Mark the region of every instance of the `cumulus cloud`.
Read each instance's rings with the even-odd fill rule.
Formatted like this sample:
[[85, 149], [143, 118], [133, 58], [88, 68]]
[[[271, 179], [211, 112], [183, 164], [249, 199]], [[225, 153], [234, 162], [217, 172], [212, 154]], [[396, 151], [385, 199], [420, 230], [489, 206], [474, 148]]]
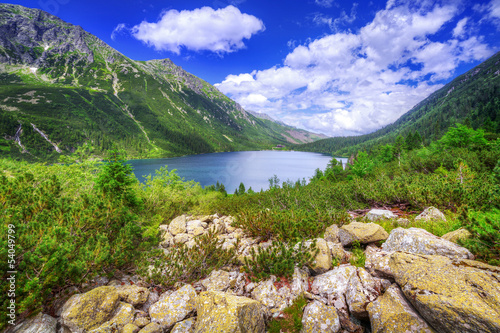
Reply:
[[330, 17], [321, 13], [315, 15], [312, 21], [319, 25], [327, 25], [333, 32], [337, 32], [348, 24], [353, 23], [356, 19], [356, 12], [358, 5], [357, 3], [353, 3], [353, 5], [351, 9], [351, 13], [349, 15], [344, 11], [342, 11], [339, 17], [335, 18]]
[[[368, 133], [393, 122], [424, 98], [442, 86], [440, 80], [450, 78], [460, 63], [483, 60], [492, 54], [492, 50], [477, 36], [467, 37], [461, 31], [469, 21], [463, 19], [458, 22], [459, 7], [451, 2], [445, 4], [423, 1], [418, 5], [411, 1], [388, 1], [386, 8], [376, 13], [375, 18], [357, 32], [339, 32], [322, 37], [303, 45], [296, 46], [286, 57], [283, 64], [267, 69], [227, 76], [224, 81], [216, 85], [220, 90], [239, 102], [248, 109], [267, 113], [275, 118], [301, 128], [336, 136]], [[455, 27], [448, 40], [433, 41], [432, 37], [450, 24]]]
[[322, 7], [329, 8], [334, 4], [334, 0], [315, 0], [315, 3], [320, 6]]
[[265, 29], [263, 22], [255, 16], [241, 13], [239, 9], [231, 5], [224, 8], [215, 10], [209, 7], [204, 7], [190, 11], [186, 10], [181, 11], [169, 10], [162, 13], [158, 22], [143, 22], [130, 29], [133, 36], [158, 50], [162, 50], [180, 54], [182, 48], [197, 51], [206, 50], [221, 54], [235, 51], [245, 47], [244, 40]]

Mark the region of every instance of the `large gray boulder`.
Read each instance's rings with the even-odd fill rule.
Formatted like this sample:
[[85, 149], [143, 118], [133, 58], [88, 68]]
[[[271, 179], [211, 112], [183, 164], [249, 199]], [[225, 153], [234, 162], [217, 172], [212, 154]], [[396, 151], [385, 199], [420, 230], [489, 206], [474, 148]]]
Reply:
[[362, 244], [367, 244], [380, 241], [386, 240], [389, 235], [380, 225], [373, 223], [350, 222], [350, 224], [342, 226], [339, 231], [339, 235], [340, 241], [343, 246], [348, 246], [352, 245], [356, 241]]
[[149, 313], [152, 321], [157, 323], [164, 328], [170, 328], [178, 322], [188, 317], [195, 309], [196, 299], [197, 297], [195, 289], [190, 285], [186, 285], [172, 293], [167, 293], [164, 295], [160, 296], [160, 300], [152, 305], [149, 309]]

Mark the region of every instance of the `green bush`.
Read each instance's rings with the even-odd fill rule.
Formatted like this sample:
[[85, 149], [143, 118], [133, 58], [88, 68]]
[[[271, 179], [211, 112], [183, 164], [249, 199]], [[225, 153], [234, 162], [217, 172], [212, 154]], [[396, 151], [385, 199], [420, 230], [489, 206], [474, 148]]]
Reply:
[[305, 307], [308, 303], [307, 299], [302, 295], [296, 298], [291, 306], [283, 310], [284, 318], [274, 319], [268, 324], [268, 333], [279, 333], [283, 332], [292, 333], [299, 333], [302, 329], [303, 326], [302, 323], [303, 312]]
[[351, 251], [353, 255], [351, 259], [350, 260], [350, 264], [357, 267], [365, 267], [366, 255], [365, 257], [364, 251], [359, 242], [355, 241], [352, 246]]

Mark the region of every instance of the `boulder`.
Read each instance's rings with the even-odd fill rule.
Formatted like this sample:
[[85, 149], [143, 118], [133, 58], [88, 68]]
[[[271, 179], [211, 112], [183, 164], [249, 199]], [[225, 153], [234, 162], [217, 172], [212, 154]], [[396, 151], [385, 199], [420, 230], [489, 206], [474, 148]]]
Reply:
[[369, 244], [364, 252], [365, 254], [365, 268], [371, 275], [382, 278], [387, 278], [392, 279], [393, 275], [389, 265], [389, 259], [393, 252], [386, 252], [375, 246]]
[[[321, 274], [326, 272], [332, 268], [332, 260], [331, 251], [326, 241], [321, 238], [317, 238], [316, 243], [317, 249], [319, 250], [312, 263], [310, 267], [314, 274]], [[306, 244], [310, 242], [306, 242]]]
[[405, 218], [400, 218], [396, 220], [397, 225], [398, 225], [402, 227], [408, 227], [410, 224], [411, 223], [409, 219]]
[[129, 323], [125, 325], [122, 330], [122, 333], [136, 333], [140, 331], [140, 328], [133, 324]]
[[185, 286], [172, 293], [167, 293], [161, 296], [159, 301], [150, 307], [149, 312], [152, 321], [158, 323], [164, 328], [171, 328], [173, 325], [189, 316], [195, 309], [196, 299], [197, 297], [195, 289], [190, 285], [185, 285]]
[[371, 325], [372, 333], [395, 333], [404, 332], [433, 333], [435, 332], [407, 301], [400, 289], [395, 283], [387, 289], [385, 293], [367, 306]]
[[174, 237], [168, 230], [164, 232], [162, 236], [162, 241], [160, 242], [160, 246], [164, 248], [168, 248], [173, 245], [174, 245]]
[[160, 325], [155, 322], [153, 322], [151, 323], [140, 330], [139, 333], [162, 333], [162, 329]]
[[142, 305], [147, 301], [149, 296], [150, 292], [147, 288], [136, 286], [138, 285], [125, 285], [117, 287], [117, 291], [123, 301], [127, 303], [131, 304], [135, 307]]
[[340, 242], [341, 242], [343, 246], [349, 246], [353, 244], [353, 242], [357, 241], [361, 244], [366, 244], [386, 240], [389, 235], [380, 225], [373, 223], [352, 222], [348, 225], [345, 225], [340, 228], [339, 233]]
[[54, 318], [46, 314], [38, 313], [37, 315], [15, 326], [11, 332], [14, 333], [18, 332], [19, 333], [56, 333], [57, 319]]
[[423, 212], [416, 217], [415, 218], [416, 221], [421, 220], [428, 221], [435, 220], [439, 220], [446, 221], [446, 218], [444, 214], [436, 208], [431, 206], [431, 207], [426, 208]]
[[175, 244], [183, 244], [189, 242], [193, 237], [193, 236], [188, 234], [182, 233], [180, 234], [176, 234], [178, 235], [174, 236], [173, 241]]
[[269, 311], [273, 317], [277, 316], [286, 308], [291, 305], [292, 301], [296, 298], [292, 295], [290, 288], [286, 286], [281, 287], [279, 290], [275, 287], [276, 277], [272, 276], [267, 280], [259, 283], [251, 292], [252, 298], [258, 301], [268, 308]]
[[199, 220], [191, 220], [193, 221], [188, 221], [186, 225], [186, 233], [196, 236], [203, 234], [205, 232], [205, 228], [202, 226], [206, 223], [204, 223]]
[[111, 319], [101, 325], [97, 328], [89, 332], [96, 333], [106, 333], [111, 332], [118, 331], [122, 330], [124, 326], [128, 324], [133, 322], [134, 316], [134, 307], [130, 304], [120, 302]]
[[209, 276], [205, 279], [199, 282], [208, 290], [219, 291], [226, 291], [230, 286], [231, 282], [230, 277], [230, 273], [222, 270], [216, 270], [211, 272]]
[[344, 248], [341, 243], [337, 242], [338, 243], [334, 243], [329, 241], [328, 240], [327, 245], [330, 250], [330, 251], [332, 258], [332, 262], [334, 259], [338, 260], [339, 264], [348, 262], [349, 261], [349, 257], [348, 253], [344, 250]]
[[302, 323], [303, 327], [300, 333], [311, 333], [330, 332], [335, 333], [340, 331], [341, 327], [339, 317], [336, 310], [333, 306], [328, 306], [318, 301], [314, 301], [305, 306], [304, 313], [302, 319]]
[[159, 300], [159, 293], [155, 290], [153, 289], [150, 293], [147, 300], [143, 305], [141, 310], [147, 313], [149, 312], [149, 308], [155, 303]]
[[393, 251], [399, 251], [417, 254], [432, 255], [440, 255], [456, 259], [473, 259], [474, 257], [470, 251], [451, 242], [436, 236], [423, 229], [415, 228], [403, 229], [405, 228], [397, 228], [392, 231], [387, 240], [382, 246], [383, 250], [388, 252]]
[[193, 333], [195, 328], [196, 323], [196, 319], [194, 316], [183, 321], [178, 323], [175, 325], [170, 333]]
[[323, 239], [324, 238], [327, 241], [331, 242], [336, 243], [340, 242], [339, 235], [338, 236], [339, 230], [339, 229], [338, 225], [334, 224], [326, 228]]
[[89, 331], [98, 327], [102, 324], [110, 319], [119, 305], [120, 297], [115, 287], [109, 286], [103, 286], [92, 290], [84, 294], [78, 294], [73, 296], [64, 304], [60, 319], [61, 324], [73, 332], [83, 333], [85, 331]]
[[397, 217], [392, 211], [388, 210], [376, 209], [371, 209], [365, 216], [366, 219], [370, 221], [374, 221], [386, 219], [390, 219], [397, 218]]
[[446, 240], [450, 241], [454, 243], [457, 243], [458, 240], [464, 240], [469, 238], [472, 236], [470, 232], [467, 229], [461, 228], [460, 229], [450, 232], [440, 237]]
[[133, 324], [139, 327], [140, 328], [142, 328], [150, 324], [151, 320], [149, 318], [148, 314], [142, 311], [137, 311], [134, 319]]
[[248, 333], [252, 332], [259, 333], [265, 333], [264, 309], [261, 303], [246, 297], [235, 296], [227, 293], [213, 291], [201, 292], [196, 303], [197, 317], [195, 333], [209, 333], [214, 332], [237, 333]]
[[186, 232], [186, 217], [185, 215], [181, 215], [172, 220], [169, 225], [169, 232], [174, 236], [181, 234]]
[[500, 268], [474, 261], [465, 259], [453, 260], [443, 256], [419, 255], [397, 252], [391, 256], [390, 265], [396, 281], [401, 288], [405, 296], [425, 320], [438, 332], [500, 332]]
[[345, 294], [350, 314], [359, 319], [368, 319], [368, 313], [366, 309], [368, 304], [376, 299], [381, 293], [382, 286], [379, 280], [375, 280], [364, 268], [357, 267], [357, 274], [353, 274], [350, 280]]
[[292, 281], [290, 285], [291, 287], [291, 291], [294, 295], [298, 296], [308, 291], [309, 287], [309, 275], [307, 271], [298, 268], [298, 267], [294, 267], [294, 272], [292, 276]]

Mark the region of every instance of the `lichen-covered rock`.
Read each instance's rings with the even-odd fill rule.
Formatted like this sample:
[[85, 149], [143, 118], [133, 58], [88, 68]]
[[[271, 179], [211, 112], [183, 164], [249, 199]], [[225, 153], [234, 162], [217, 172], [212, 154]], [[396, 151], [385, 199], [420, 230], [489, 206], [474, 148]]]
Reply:
[[151, 322], [151, 323], [140, 330], [139, 333], [162, 333], [162, 329], [160, 325], [155, 322]]
[[151, 321], [149, 318], [148, 314], [142, 311], [137, 311], [134, 319], [133, 324], [139, 327], [140, 328], [147, 326]]
[[339, 229], [337, 225], [335, 224], [332, 225], [326, 228], [324, 235], [324, 237], [323, 237], [326, 241], [336, 243], [340, 242], [338, 232], [339, 234]]
[[115, 287], [109, 286], [104, 286], [92, 290], [84, 294], [74, 295], [67, 301], [63, 307], [60, 319], [61, 324], [66, 327], [71, 331], [80, 333], [94, 329], [98, 327], [105, 322], [109, 320], [119, 305], [120, 297]]
[[305, 306], [304, 313], [302, 319], [302, 323], [303, 327], [300, 333], [319, 333], [328, 332], [335, 333], [340, 331], [341, 327], [339, 317], [335, 308], [331, 306], [324, 305], [324, 304], [318, 301], [314, 301]]
[[421, 220], [429, 221], [432, 220], [439, 220], [446, 221], [446, 217], [445, 216], [440, 210], [436, 208], [431, 206], [431, 207], [426, 208], [423, 212], [416, 217], [415, 218], [416, 221]]
[[197, 297], [195, 289], [190, 285], [185, 285], [185, 286], [170, 294], [166, 294], [165, 297], [161, 296], [159, 301], [150, 307], [149, 312], [152, 321], [159, 323], [163, 327], [167, 328], [171, 327], [176, 323], [184, 319], [195, 310], [196, 299]]
[[339, 233], [340, 242], [341, 242], [343, 246], [349, 246], [353, 244], [353, 242], [357, 241], [361, 244], [366, 244], [384, 240], [386, 240], [389, 235], [380, 225], [373, 223], [352, 222], [348, 225], [345, 225], [340, 228]]
[[261, 333], [265, 332], [264, 308], [261, 303], [246, 297], [242, 297], [220, 292], [209, 291], [200, 293], [196, 303], [197, 317], [195, 333], [210, 333], [214, 332], [237, 333]]
[[368, 319], [368, 313], [366, 309], [368, 304], [376, 299], [381, 293], [381, 286], [380, 281], [376, 280], [363, 268], [357, 267], [357, 274], [352, 275], [346, 291], [346, 301], [349, 307], [349, 312], [358, 319]]
[[222, 270], [216, 270], [211, 272], [209, 276], [205, 279], [199, 282], [208, 290], [219, 291], [226, 291], [230, 287], [231, 281], [230, 277], [230, 273]]
[[295, 295], [298, 296], [302, 294], [307, 291], [308, 291], [309, 285], [309, 275], [307, 271], [298, 268], [298, 267], [294, 267], [294, 272], [292, 276], [291, 288], [291, 292]]
[[365, 216], [365, 218], [371, 221], [375, 221], [379, 220], [397, 218], [397, 217], [392, 211], [388, 210], [376, 209], [371, 209]]
[[188, 234], [182, 233], [180, 234], [176, 234], [178, 235], [174, 236], [173, 241], [175, 244], [183, 244], [188, 242], [193, 239], [193, 236]]
[[319, 251], [315, 257], [310, 267], [314, 274], [321, 274], [326, 272], [332, 268], [332, 258], [330, 249], [326, 241], [319, 237], [316, 241], [316, 246]]
[[465, 248], [461, 247], [456, 244], [436, 236], [423, 229], [415, 228], [403, 229], [405, 228], [395, 228], [391, 233], [386, 241], [382, 246], [383, 250], [388, 252], [393, 251], [399, 251], [417, 254], [432, 255], [440, 255], [455, 259], [473, 259], [474, 257], [470, 251]]
[[369, 244], [364, 252], [365, 254], [365, 268], [371, 275], [382, 278], [388, 278], [392, 279], [393, 275], [389, 265], [389, 259], [393, 252], [386, 252], [375, 246]]
[[443, 256], [417, 255], [406, 253], [396, 252], [391, 256], [390, 265], [396, 281], [401, 288], [404, 294], [424, 319], [438, 332], [459, 332], [463, 333], [472, 332], [500, 332], [500, 268], [466, 259], [454, 260]]
[[267, 280], [259, 283], [251, 292], [252, 298], [258, 301], [268, 308], [272, 316], [275, 317], [282, 311], [290, 305], [295, 298], [292, 294], [290, 288], [284, 286], [278, 290], [274, 284], [276, 281], [276, 276], [272, 276]]
[[334, 259], [338, 260], [339, 264], [341, 263], [348, 262], [349, 257], [348, 253], [344, 250], [344, 248], [340, 242], [334, 243], [329, 241], [328, 240], [327, 245], [330, 250], [332, 260]]
[[125, 285], [117, 287], [117, 291], [123, 301], [127, 303], [131, 304], [136, 307], [136, 306], [143, 305], [148, 299], [150, 292], [147, 288], [136, 286], [138, 285]]
[[193, 333], [195, 328], [196, 323], [196, 319], [194, 316], [183, 321], [178, 323], [175, 325], [170, 333]]
[[470, 238], [472, 235], [467, 229], [461, 228], [460, 229], [450, 232], [440, 237], [451, 242], [455, 243], [459, 240], [464, 240]]
[[185, 233], [186, 231], [186, 217], [185, 215], [181, 215], [172, 220], [169, 225], [169, 231], [174, 237], [179, 234]]
[[155, 290], [151, 290], [147, 300], [143, 305], [141, 310], [147, 313], [149, 312], [149, 308], [150, 308], [152, 304], [156, 303], [159, 299], [160, 297], [159, 293]]
[[108, 333], [115, 332], [120, 330], [127, 324], [133, 322], [134, 316], [135, 311], [133, 306], [124, 302], [120, 302], [111, 319], [107, 321], [101, 325], [97, 328], [90, 331], [90, 332], [95, 333]]
[[168, 248], [173, 245], [174, 245], [174, 237], [168, 230], [164, 232], [162, 236], [162, 241], [160, 242], [160, 246], [164, 248]]
[[203, 226], [204, 224], [207, 225], [199, 220], [191, 220], [193, 221], [188, 221], [186, 225], [186, 233], [196, 236], [203, 234], [205, 232], [205, 228]]
[[405, 218], [400, 218], [396, 220], [396, 222], [399, 226], [404, 227], [408, 227], [410, 224], [411, 223], [409, 219]]
[[47, 314], [39, 313], [38, 315], [22, 322], [14, 327], [14, 329], [10, 332], [15, 333], [56, 333], [57, 320]]
[[398, 333], [402, 332], [431, 333], [435, 332], [406, 300], [403, 294], [397, 285], [393, 284], [386, 291], [383, 295], [367, 306], [371, 325], [372, 333]]
[[122, 333], [136, 333], [140, 331], [140, 328], [137, 326], [131, 323], [129, 323], [125, 325], [122, 330]]

